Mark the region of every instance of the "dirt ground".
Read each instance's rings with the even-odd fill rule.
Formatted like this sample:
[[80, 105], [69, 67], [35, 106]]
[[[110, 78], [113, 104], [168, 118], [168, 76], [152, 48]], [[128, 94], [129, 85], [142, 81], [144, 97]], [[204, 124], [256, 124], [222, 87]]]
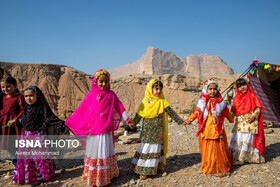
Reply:
[[[247, 164], [240, 166], [235, 166], [231, 171], [231, 176], [222, 178], [213, 176], [208, 176], [200, 173], [200, 163], [201, 159], [199, 154], [198, 141], [197, 137], [194, 136], [197, 129], [197, 122], [187, 127], [187, 129], [174, 123], [169, 123], [169, 150], [167, 162], [167, 170], [165, 174], [159, 174], [146, 180], [138, 180], [139, 176], [133, 173], [128, 169], [132, 158], [139, 144], [120, 144], [116, 143], [116, 152], [118, 156], [119, 177], [112, 180], [110, 186], [194, 186], [200, 187], [205, 186], [276, 186], [280, 187], [280, 128], [273, 128], [271, 133], [265, 134], [266, 142], [266, 163], [260, 164]], [[39, 186], [86, 186], [86, 181], [82, 181], [81, 177], [83, 170], [83, 160], [56, 160], [55, 162], [57, 166], [56, 175], [49, 181], [39, 184]], [[11, 184], [11, 179], [4, 179], [5, 174], [13, 169], [12, 164], [5, 162], [1, 162], [0, 173], [0, 186], [16, 186]], [[228, 141], [229, 142], [232, 134], [231, 131], [233, 124], [225, 123]]]

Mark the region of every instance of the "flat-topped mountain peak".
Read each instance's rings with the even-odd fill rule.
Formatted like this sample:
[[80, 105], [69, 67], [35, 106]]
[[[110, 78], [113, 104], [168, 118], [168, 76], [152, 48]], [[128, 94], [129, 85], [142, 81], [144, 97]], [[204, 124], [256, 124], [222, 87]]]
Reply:
[[229, 66], [218, 56], [209, 55], [209, 54], [190, 55], [185, 58], [180, 57], [176, 55], [170, 51], [164, 51], [151, 46], [147, 48], [146, 53], [141, 56], [140, 59], [133, 63], [129, 64], [113, 69], [109, 70], [113, 78], [116, 78], [133, 74], [161, 75], [166, 74], [179, 74], [192, 77], [198, 77], [202, 78], [214, 75], [234, 74], [233, 69]]

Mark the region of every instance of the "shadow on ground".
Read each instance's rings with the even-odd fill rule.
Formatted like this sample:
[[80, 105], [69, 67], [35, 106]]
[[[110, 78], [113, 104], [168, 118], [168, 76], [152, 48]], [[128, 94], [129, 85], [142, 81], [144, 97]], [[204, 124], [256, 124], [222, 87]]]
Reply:
[[[199, 153], [191, 153], [193, 154], [181, 155], [177, 155], [170, 157], [167, 158], [167, 165], [166, 172], [169, 174], [180, 170], [197, 164], [201, 162], [201, 158]], [[126, 158], [128, 159], [123, 159], [118, 161], [119, 173], [119, 177], [115, 179], [112, 180], [110, 185], [109, 186], [111, 187], [119, 185], [122, 185], [131, 181], [132, 179], [137, 180], [139, 179], [139, 175], [133, 172], [128, 168], [130, 168], [131, 158]], [[163, 174], [159, 173], [155, 176], [153, 176], [153, 178], [157, 178], [163, 176], [161, 175]]]

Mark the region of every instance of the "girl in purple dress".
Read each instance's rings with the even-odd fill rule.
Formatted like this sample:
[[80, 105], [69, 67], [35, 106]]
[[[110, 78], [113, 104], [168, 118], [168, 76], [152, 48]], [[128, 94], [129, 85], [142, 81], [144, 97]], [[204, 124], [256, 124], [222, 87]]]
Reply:
[[[47, 102], [42, 92], [39, 88], [35, 86], [31, 86], [26, 88], [23, 92], [25, 101], [25, 105], [23, 114], [21, 119], [18, 120], [18, 123], [22, 124], [23, 130], [22, 128], [20, 140], [33, 140], [34, 142], [39, 140], [42, 146], [37, 148], [32, 148], [33, 151], [38, 151], [42, 152], [47, 150], [44, 150], [44, 138], [47, 133], [47, 129], [51, 126], [55, 126], [57, 130], [58, 134], [65, 131], [64, 121], [60, 120], [57, 116], [54, 115]], [[19, 154], [25, 152], [30, 152], [31, 148], [25, 147], [19, 147], [18, 152], [18, 160], [16, 168], [16, 172], [12, 180], [19, 184], [28, 184], [33, 182], [49, 180], [54, 174], [54, 170], [53, 165], [51, 160], [43, 155], [37, 154], [23, 155]]]

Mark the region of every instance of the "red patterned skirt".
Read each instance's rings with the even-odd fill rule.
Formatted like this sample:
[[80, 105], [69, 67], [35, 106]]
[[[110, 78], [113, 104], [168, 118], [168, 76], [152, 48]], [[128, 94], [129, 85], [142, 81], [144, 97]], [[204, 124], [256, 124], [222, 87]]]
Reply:
[[85, 162], [84, 167], [84, 169], [82, 177], [83, 180], [87, 180], [87, 184], [92, 186], [101, 186], [108, 185], [110, 182], [112, 178], [118, 177], [119, 173], [117, 163], [117, 158], [115, 154], [113, 139], [111, 134], [109, 135], [105, 133], [104, 134], [93, 136], [88, 135], [87, 140], [86, 149], [84, 161]]

